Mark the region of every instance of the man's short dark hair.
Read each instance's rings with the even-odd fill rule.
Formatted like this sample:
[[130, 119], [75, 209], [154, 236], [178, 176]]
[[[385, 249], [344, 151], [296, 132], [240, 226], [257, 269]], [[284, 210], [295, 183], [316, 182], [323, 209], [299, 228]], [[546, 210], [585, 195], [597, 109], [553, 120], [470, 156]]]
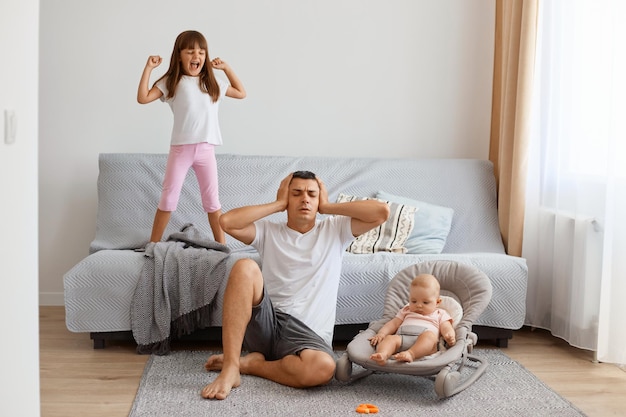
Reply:
[[295, 178], [311, 180], [315, 180], [316, 176], [313, 172], [309, 171], [294, 171], [292, 175], [292, 179]]

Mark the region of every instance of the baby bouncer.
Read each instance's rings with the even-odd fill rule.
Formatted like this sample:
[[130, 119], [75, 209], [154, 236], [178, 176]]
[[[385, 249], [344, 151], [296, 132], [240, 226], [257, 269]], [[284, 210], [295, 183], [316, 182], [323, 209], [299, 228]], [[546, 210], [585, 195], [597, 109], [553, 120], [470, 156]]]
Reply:
[[[472, 350], [478, 339], [476, 334], [472, 332], [472, 325], [490, 302], [492, 291], [490, 280], [483, 272], [472, 266], [456, 262], [439, 260], [420, 263], [408, 267], [401, 271], [390, 281], [386, 294], [382, 319], [370, 323], [369, 327], [354, 337], [347, 347], [346, 352], [338, 359], [335, 378], [343, 382], [352, 382], [376, 372], [396, 373], [434, 378], [434, 389], [439, 398], [447, 398], [465, 389], [479, 378], [485, 371], [488, 365], [486, 361], [472, 354]], [[419, 274], [433, 274], [440, 282], [442, 302], [439, 307], [447, 310], [453, 318], [453, 323], [456, 333], [456, 344], [446, 348], [441, 337], [438, 352], [425, 358], [408, 363], [389, 359], [385, 365], [379, 365], [369, 357], [376, 351], [368, 339], [374, 336], [384, 324], [395, 316], [398, 310], [408, 303], [410, 282]], [[469, 376], [464, 377], [461, 372], [464, 367], [470, 370]], [[470, 361], [473, 365], [465, 367]], [[353, 367], [353, 363], [361, 367]]]

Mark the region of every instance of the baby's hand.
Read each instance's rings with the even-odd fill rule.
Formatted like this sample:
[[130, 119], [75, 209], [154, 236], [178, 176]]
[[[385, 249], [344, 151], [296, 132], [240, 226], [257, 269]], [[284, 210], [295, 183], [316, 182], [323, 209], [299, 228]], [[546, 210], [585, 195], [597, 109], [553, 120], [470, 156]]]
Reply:
[[381, 335], [376, 335], [368, 339], [370, 342], [371, 346], [375, 346], [385, 337]]
[[149, 57], [146, 64], [147, 67], [154, 68], [160, 65], [162, 61], [162, 59], [161, 57], [157, 55], [158, 56], [149, 56]]
[[456, 342], [455, 335], [455, 334], [456, 333], [453, 332], [443, 335], [444, 339], [446, 342], [448, 346], [454, 346]]

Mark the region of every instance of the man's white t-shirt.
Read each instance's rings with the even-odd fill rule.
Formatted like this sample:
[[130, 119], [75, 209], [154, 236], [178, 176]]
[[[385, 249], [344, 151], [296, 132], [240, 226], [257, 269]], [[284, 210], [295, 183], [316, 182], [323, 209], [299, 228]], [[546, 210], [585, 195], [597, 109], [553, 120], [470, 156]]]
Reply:
[[317, 222], [313, 229], [304, 234], [291, 229], [284, 223], [277, 223], [266, 220], [256, 221], [256, 236], [252, 244], [260, 254], [262, 262], [262, 271], [266, 290], [270, 297], [275, 309], [289, 314], [301, 320], [326, 341], [331, 347], [335, 320], [337, 295], [342, 265], [342, 259], [346, 249], [354, 238], [351, 229], [351, 218], [344, 216], [331, 216]]
[[222, 145], [222, 138], [219, 124], [218, 111], [220, 101], [225, 97], [229, 84], [219, 78], [217, 79], [220, 89], [220, 95], [217, 102], [213, 102], [209, 94], [201, 91], [198, 82], [198, 77], [183, 75], [177, 86], [174, 97], [166, 99], [168, 92], [165, 78], [157, 82], [156, 87], [164, 93], [160, 100], [169, 104], [174, 116], [173, 128], [171, 138], [171, 145], [193, 144], [207, 142], [214, 145]]

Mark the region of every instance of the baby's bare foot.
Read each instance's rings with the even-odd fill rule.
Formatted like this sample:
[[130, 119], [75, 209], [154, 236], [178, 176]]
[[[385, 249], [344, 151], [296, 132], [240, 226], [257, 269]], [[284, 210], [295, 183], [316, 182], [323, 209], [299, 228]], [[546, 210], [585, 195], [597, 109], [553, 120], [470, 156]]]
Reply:
[[240, 374], [236, 367], [229, 367], [222, 370], [222, 371], [214, 381], [204, 387], [201, 393], [202, 398], [213, 399], [223, 400], [229, 395], [232, 389], [237, 387], [241, 384]]
[[204, 366], [207, 371], [218, 371], [222, 369], [223, 365], [223, 354], [218, 354], [216, 355], [211, 355], [207, 360]]
[[403, 351], [394, 355], [391, 357], [397, 361], [406, 362], [412, 362], [414, 359], [412, 354], [408, 351]]
[[387, 364], [386, 363], [388, 358], [388, 356], [381, 353], [375, 353], [370, 356], [370, 359], [375, 361], [379, 366], [383, 366]]

